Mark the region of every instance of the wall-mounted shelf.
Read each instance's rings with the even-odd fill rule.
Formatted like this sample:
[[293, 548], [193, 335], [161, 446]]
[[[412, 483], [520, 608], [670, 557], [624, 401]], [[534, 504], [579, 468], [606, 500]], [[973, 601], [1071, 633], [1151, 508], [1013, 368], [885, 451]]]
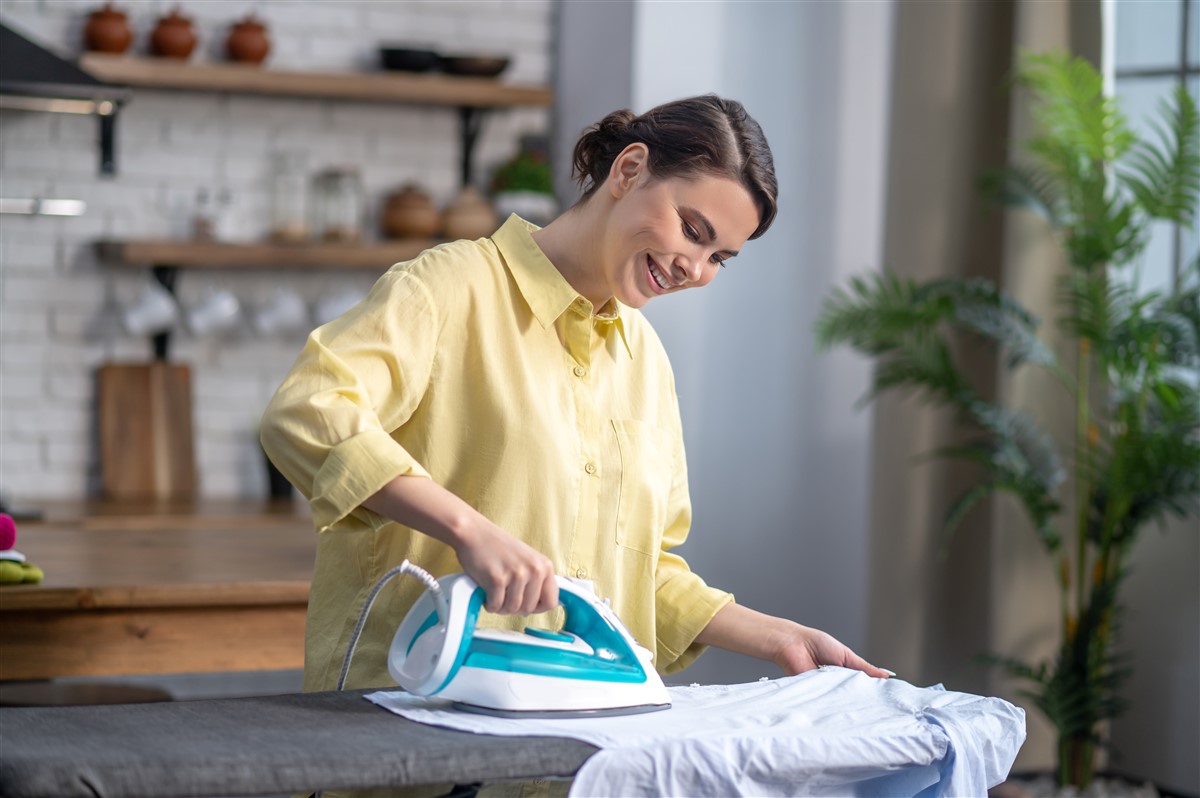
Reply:
[[374, 269], [381, 273], [394, 263], [411, 259], [438, 242], [428, 239], [401, 239], [391, 241], [371, 242], [358, 244], [308, 243], [293, 245], [265, 243], [237, 243], [209, 241], [151, 240], [110, 240], [96, 242], [98, 256], [107, 263], [117, 266], [173, 268], [264, 268], [329, 269], [333, 268]]
[[481, 127], [482, 115], [485, 110], [520, 106], [543, 107], [550, 106], [554, 98], [551, 89], [542, 86], [511, 84], [492, 78], [394, 72], [332, 73], [267, 69], [257, 66], [228, 63], [190, 63], [174, 59], [88, 53], [80, 58], [80, 66], [96, 77], [110, 83], [140, 88], [203, 91], [402, 104], [453, 107], [459, 109], [461, 150], [460, 169], [462, 186], [472, 183], [474, 149]]
[[104, 81], [133, 87], [276, 95], [391, 103], [423, 104], [455, 107], [486, 108], [521, 106], [550, 106], [553, 93], [546, 87], [503, 83], [497, 79], [395, 72], [331, 73], [277, 70], [229, 63], [190, 63], [172, 59], [135, 57], [89, 53], [79, 60], [83, 68]]
[[[256, 268], [317, 269], [369, 269], [381, 274], [393, 264], [411, 259], [438, 242], [431, 239], [397, 239], [399, 240], [350, 244], [311, 242], [292, 245], [268, 243], [241, 243], [195, 240], [102, 240], [95, 243], [98, 257], [110, 266], [140, 268], [151, 267], [155, 279], [173, 294], [179, 269], [252, 269]], [[155, 358], [166, 361], [171, 333], [160, 333], [153, 337]]]

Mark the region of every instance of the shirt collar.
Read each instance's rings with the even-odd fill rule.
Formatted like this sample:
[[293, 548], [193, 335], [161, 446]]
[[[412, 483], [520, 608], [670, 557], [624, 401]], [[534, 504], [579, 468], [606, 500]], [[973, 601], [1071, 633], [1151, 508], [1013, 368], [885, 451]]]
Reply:
[[612, 324], [617, 330], [627, 352], [632, 359], [632, 351], [627, 341], [619, 303], [613, 298], [594, 314], [591, 303], [574, 289], [533, 240], [532, 233], [540, 228], [512, 213], [492, 237], [520, 291], [539, 323], [547, 329], [565, 312], [569, 310], [592, 318], [598, 326]]

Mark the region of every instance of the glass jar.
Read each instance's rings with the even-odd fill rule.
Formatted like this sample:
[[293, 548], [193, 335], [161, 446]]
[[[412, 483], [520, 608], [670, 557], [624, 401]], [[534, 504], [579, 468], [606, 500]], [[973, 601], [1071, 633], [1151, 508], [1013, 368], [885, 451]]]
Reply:
[[313, 181], [313, 232], [318, 239], [329, 242], [353, 242], [359, 240], [362, 234], [364, 215], [364, 199], [360, 175], [357, 170], [347, 167], [332, 167], [317, 174]]
[[270, 239], [283, 243], [301, 243], [309, 238], [307, 206], [308, 184], [305, 154], [300, 152], [277, 152], [272, 155], [271, 190], [271, 212]]

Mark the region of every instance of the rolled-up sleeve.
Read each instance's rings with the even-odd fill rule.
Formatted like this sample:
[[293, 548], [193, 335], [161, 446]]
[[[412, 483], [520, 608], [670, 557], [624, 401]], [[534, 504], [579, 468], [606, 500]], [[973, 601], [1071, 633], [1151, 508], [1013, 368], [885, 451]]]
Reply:
[[655, 574], [656, 668], [667, 675], [687, 667], [706, 650], [707, 646], [697, 643], [696, 639], [721, 608], [734, 601], [732, 594], [709, 586], [700, 576], [692, 572], [684, 559], [670, 550], [684, 544], [691, 526], [691, 504], [688, 489], [686, 460], [681, 435], [677, 442], [667, 524], [664, 531]]
[[316, 529], [323, 531], [337, 523], [398, 475], [430, 475], [391, 434], [409, 419], [426, 391], [437, 350], [440, 314], [427, 286], [415, 275], [395, 267], [377, 282], [367, 297], [345, 315], [313, 331], [294, 366], [266, 408], [259, 431], [263, 448], [276, 467], [311, 501]]

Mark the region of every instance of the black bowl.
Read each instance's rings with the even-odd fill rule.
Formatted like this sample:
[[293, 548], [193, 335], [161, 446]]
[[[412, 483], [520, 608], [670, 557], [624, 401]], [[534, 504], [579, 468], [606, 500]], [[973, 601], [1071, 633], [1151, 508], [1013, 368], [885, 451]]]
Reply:
[[487, 77], [495, 77], [502, 73], [510, 64], [510, 58], [502, 56], [491, 56], [463, 54], [459, 55], [441, 55], [441, 67], [444, 72], [453, 75]]
[[414, 72], [427, 72], [440, 66], [440, 57], [437, 51], [395, 47], [381, 47], [379, 50], [382, 67], [387, 70]]

